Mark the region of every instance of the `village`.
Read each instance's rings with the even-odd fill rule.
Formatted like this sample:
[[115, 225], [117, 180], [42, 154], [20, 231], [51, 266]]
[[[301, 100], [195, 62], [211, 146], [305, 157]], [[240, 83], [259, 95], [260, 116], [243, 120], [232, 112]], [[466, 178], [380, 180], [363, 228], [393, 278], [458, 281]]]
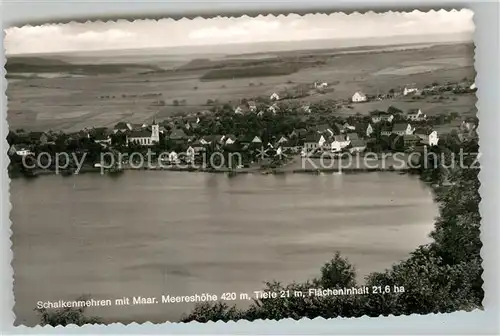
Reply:
[[[453, 96], [474, 94], [476, 88], [473, 82], [463, 80], [463, 82], [428, 85], [422, 88], [408, 86], [382, 94], [368, 95], [358, 90], [348, 99], [337, 101], [328, 100], [306, 104], [288, 93], [275, 92], [268, 96], [242, 100], [235, 104], [215, 104], [209, 109], [194, 113], [169, 117], [161, 121], [153, 120], [149, 123], [135, 124], [124, 121], [116, 124], [113, 128], [101, 127], [88, 128], [74, 133], [53, 132], [28, 132], [21, 129], [10, 132], [8, 137], [10, 162], [9, 171], [14, 176], [21, 171], [26, 173], [19, 163], [27, 158], [41, 158], [40, 153], [45, 153], [45, 161], [52, 162], [42, 167], [49, 172], [54, 170], [52, 157], [61, 152], [73, 152], [79, 155], [85, 154], [85, 169], [81, 172], [94, 171], [102, 165], [99, 158], [102, 152], [127, 153], [151, 151], [155, 155], [166, 154], [161, 156], [161, 168], [179, 169], [179, 164], [192, 164], [185, 170], [193, 170], [194, 164], [201, 162], [201, 158], [208, 153], [219, 152], [226, 156], [238, 152], [243, 160], [236, 165], [227, 162], [221, 171], [226, 171], [274, 169], [290, 165], [305, 157], [318, 157], [325, 153], [336, 155], [346, 153], [361, 155], [365, 152], [378, 153], [412, 152], [427, 147], [437, 146], [441, 138], [454, 134], [461, 138], [474, 135], [478, 120], [474, 117], [465, 117], [456, 113], [427, 115], [425, 109], [399, 109], [396, 102], [386, 110], [374, 110], [365, 115], [359, 113], [349, 114], [339, 112], [371, 101], [394, 100], [398, 97], [415, 100], [431, 96], [436, 100], [457, 99]], [[311, 86], [317, 93], [328, 90], [328, 82], [315, 82]], [[133, 168], [133, 163], [123, 159], [119, 164], [119, 170]], [[196, 170], [214, 170], [205, 163]], [[37, 173], [30, 169], [29, 176]]]

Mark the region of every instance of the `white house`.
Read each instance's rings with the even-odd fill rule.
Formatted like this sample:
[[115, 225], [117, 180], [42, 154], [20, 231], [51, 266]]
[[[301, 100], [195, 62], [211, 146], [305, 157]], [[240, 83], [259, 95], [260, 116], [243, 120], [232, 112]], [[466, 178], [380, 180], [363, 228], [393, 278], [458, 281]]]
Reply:
[[303, 106], [302, 107], [303, 111], [306, 113], [311, 113], [311, 110], [309, 105], [305, 105]]
[[261, 141], [260, 137], [256, 136], [252, 139], [251, 143], [255, 145], [256, 144], [262, 144], [262, 139]]
[[340, 151], [346, 147], [350, 144], [350, 142], [346, 137], [345, 135], [337, 135], [333, 137], [333, 141], [331, 143], [331, 151], [336, 152]]
[[403, 91], [403, 95], [405, 96], [411, 93], [418, 93], [418, 88], [414, 87], [405, 87]]
[[475, 90], [477, 88], [475, 83], [474, 83], [472, 84], [471, 84], [470, 88], [471, 90]]
[[277, 148], [276, 153], [275, 155], [277, 156], [281, 156], [283, 153], [281, 146]]
[[241, 106], [237, 106], [234, 111], [235, 114], [243, 114], [243, 110]]
[[196, 150], [191, 146], [189, 146], [186, 151], [186, 161], [189, 162], [193, 162], [195, 157]]
[[276, 101], [280, 99], [279, 95], [277, 93], [273, 93], [270, 97], [270, 100], [274, 100]]
[[15, 152], [18, 156], [22, 156], [22, 157], [34, 154], [29, 150], [31, 149], [23, 148], [19, 148], [21, 149], [17, 149]]
[[235, 143], [237, 139], [236, 136], [232, 135], [229, 135], [225, 137], [225, 145], [231, 145]]
[[136, 143], [145, 146], [151, 146], [155, 143], [159, 143], [159, 126], [155, 121], [151, 126], [151, 132], [146, 128], [138, 130], [132, 131], [127, 135], [127, 144]]
[[328, 85], [328, 83], [324, 82], [315, 82], [314, 85], [315, 88], [318, 89], [323, 89], [327, 87]]
[[408, 112], [406, 117], [408, 121], [409, 120], [416, 121], [424, 120], [428, 117], [425, 114], [424, 115], [420, 109], [410, 109]]
[[178, 154], [174, 151], [173, 151], [169, 153], [168, 157], [168, 161], [170, 161], [172, 163], [177, 163], [179, 162], [178, 158]]
[[430, 129], [418, 129], [416, 130], [415, 130], [414, 134], [420, 138], [424, 144], [431, 146], [437, 146], [439, 139], [437, 132], [437, 131]]
[[363, 102], [367, 101], [367, 98], [365, 94], [359, 91], [358, 91], [354, 93], [351, 100], [353, 101], [351, 102]]
[[267, 110], [275, 114], [276, 114], [277, 108], [277, 106], [275, 105], [271, 105], [273, 106], [269, 106]]

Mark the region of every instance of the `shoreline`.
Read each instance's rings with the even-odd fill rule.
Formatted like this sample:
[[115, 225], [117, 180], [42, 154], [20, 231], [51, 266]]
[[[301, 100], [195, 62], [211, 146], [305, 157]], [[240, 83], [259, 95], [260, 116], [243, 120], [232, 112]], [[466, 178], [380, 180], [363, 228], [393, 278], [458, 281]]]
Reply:
[[290, 169], [285, 167], [275, 168], [258, 168], [254, 169], [248, 168], [243, 170], [219, 169], [187, 168], [132, 168], [128, 167], [116, 172], [101, 172], [101, 168], [89, 168], [76, 173], [67, 173], [45, 170], [41, 170], [35, 171], [33, 175], [26, 175], [20, 172], [18, 175], [8, 176], [12, 179], [21, 178], [27, 179], [42, 176], [55, 175], [59, 175], [63, 177], [67, 177], [76, 176], [84, 174], [95, 174], [111, 176], [118, 176], [128, 171], [146, 171], [169, 172], [199, 173], [220, 174], [240, 175], [245, 174], [268, 175], [303, 174], [319, 174], [324, 173], [353, 174], [360, 173], [383, 172], [389, 172], [403, 174], [411, 173], [411, 168], [401, 168], [397, 169], [393, 168], [344, 168], [339, 167], [331, 168], [310, 168]]

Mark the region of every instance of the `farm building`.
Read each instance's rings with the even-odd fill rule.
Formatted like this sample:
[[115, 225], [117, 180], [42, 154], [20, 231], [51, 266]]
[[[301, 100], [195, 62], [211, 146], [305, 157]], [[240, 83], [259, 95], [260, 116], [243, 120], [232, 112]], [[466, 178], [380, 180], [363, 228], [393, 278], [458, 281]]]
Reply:
[[403, 95], [405, 96], [412, 93], [418, 93], [418, 88], [414, 87], [415, 86], [411, 86], [409, 87], [405, 87], [403, 91]]
[[358, 91], [354, 93], [352, 97], [352, 102], [363, 102], [367, 101], [367, 96], [363, 93], [359, 91]]
[[424, 115], [420, 109], [410, 109], [407, 114], [406, 119], [407, 117], [407, 120], [417, 121], [421, 120], [425, 120], [427, 117], [425, 114]]
[[392, 134], [403, 135], [409, 135], [413, 134], [414, 129], [412, 127], [409, 123], [395, 123], [392, 129]]
[[415, 130], [414, 134], [419, 137], [422, 141], [422, 143], [431, 146], [437, 146], [439, 140], [438, 135], [436, 131], [428, 128], [424, 129], [419, 129]]

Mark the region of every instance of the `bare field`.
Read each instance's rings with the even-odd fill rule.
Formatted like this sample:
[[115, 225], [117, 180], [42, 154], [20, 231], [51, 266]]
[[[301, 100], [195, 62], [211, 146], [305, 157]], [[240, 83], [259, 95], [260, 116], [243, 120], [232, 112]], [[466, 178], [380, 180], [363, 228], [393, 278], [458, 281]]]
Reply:
[[[155, 72], [139, 75], [137, 70], [130, 69], [119, 74], [90, 75], [85, 77], [16, 79], [9, 82], [7, 92], [9, 108], [8, 115], [9, 124], [12, 129], [23, 128], [33, 130], [58, 130], [71, 131], [94, 126], [112, 126], [119, 121], [141, 122], [150, 121], [153, 117], [162, 118], [176, 113], [200, 111], [209, 108], [206, 104], [209, 99], [222, 102], [237, 103], [240, 99], [269, 95], [302, 83], [309, 84], [317, 80], [337, 83], [332, 92], [306, 97], [300, 101], [313, 101], [349, 98], [357, 89], [369, 94], [383, 93], [395, 87], [411, 84], [422, 86], [435, 82], [458, 81], [465, 77], [472, 79], [475, 75], [472, 48], [467, 45], [445, 45], [415, 50], [403, 50], [329, 55], [325, 64], [304, 69], [289, 75], [269, 77], [225, 79], [210, 81], [199, 81], [207, 70], [197, 70], [170, 72]], [[353, 109], [345, 109], [339, 113], [367, 113], [375, 109], [386, 109], [391, 104], [404, 110], [408, 108], [420, 108], [429, 115], [442, 112], [474, 113], [476, 100], [474, 94], [436, 101], [428, 97], [418, 101], [405, 100], [379, 101], [353, 105]], [[158, 100], [163, 100], [166, 106], [154, 106]], [[174, 106], [174, 100], [185, 101], [181, 106]], [[146, 94], [162, 94], [155, 97], [147, 97]]]

